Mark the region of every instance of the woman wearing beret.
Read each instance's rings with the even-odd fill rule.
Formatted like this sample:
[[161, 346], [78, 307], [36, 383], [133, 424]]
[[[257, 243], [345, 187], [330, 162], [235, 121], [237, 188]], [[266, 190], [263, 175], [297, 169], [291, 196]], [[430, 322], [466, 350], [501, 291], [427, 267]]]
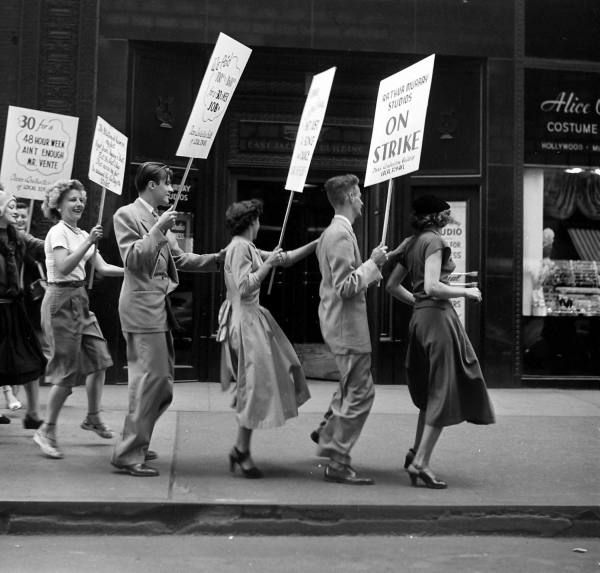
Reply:
[[[42, 423], [38, 416], [39, 376], [44, 373], [45, 359], [24, 305], [22, 276], [24, 260], [27, 256], [40, 261], [44, 261], [44, 242], [16, 229], [17, 203], [15, 197], [0, 186], [0, 380], [6, 385], [24, 385], [27, 396], [27, 412], [22, 422], [26, 429], [37, 429]], [[0, 415], [0, 424], [10, 423], [10, 418]]]
[[260, 478], [263, 474], [254, 464], [250, 456], [250, 442], [253, 430], [282, 426], [287, 419], [298, 416], [298, 407], [309, 399], [310, 393], [298, 358], [291, 344], [268, 310], [259, 304], [260, 285], [274, 266], [290, 266], [315, 251], [316, 240], [293, 251], [285, 252], [278, 248], [271, 252], [260, 251], [254, 244], [260, 225], [259, 218], [262, 213], [262, 201], [253, 199], [234, 203], [226, 210], [226, 224], [233, 238], [227, 248], [224, 264], [227, 298], [220, 314], [220, 325], [227, 333], [223, 341], [224, 359], [229, 366], [223, 371], [222, 384], [226, 390], [232, 377], [236, 380], [236, 393], [234, 401], [239, 429], [236, 442], [229, 455], [231, 472], [238, 464], [245, 478]]
[[[476, 287], [450, 286], [448, 277], [455, 269], [450, 248], [440, 232], [452, 219], [449, 204], [433, 195], [424, 195], [413, 202], [413, 226], [417, 233], [403, 241], [394, 252], [398, 261], [385, 287], [391, 295], [414, 308], [410, 323], [406, 365], [409, 390], [414, 404], [420, 409], [414, 445], [407, 454], [405, 464], [412, 485], [416, 485], [420, 479], [426, 487], [437, 489], [447, 488], [447, 484], [435, 476], [430, 467], [430, 457], [443, 428], [466, 421], [477, 424], [490, 424], [496, 421], [480, 366], [472, 346], [450, 299], [461, 297], [480, 302], [482, 292]], [[412, 293], [401, 284], [407, 275], [411, 279]]]

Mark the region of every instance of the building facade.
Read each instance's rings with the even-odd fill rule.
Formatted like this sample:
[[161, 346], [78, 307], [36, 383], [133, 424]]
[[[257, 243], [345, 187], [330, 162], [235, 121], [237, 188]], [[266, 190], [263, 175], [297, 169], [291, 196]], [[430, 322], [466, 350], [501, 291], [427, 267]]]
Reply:
[[[289, 195], [284, 186], [297, 127], [312, 75], [335, 65], [337, 70], [323, 128], [304, 193], [295, 195], [283, 247], [293, 247], [317, 237], [332, 215], [321, 188], [327, 177], [350, 171], [364, 177], [379, 81], [430, 54], [436, 57], [419, 172], [395, 180], [387, 244], [392, 248], [410, 233], [409, 203], [421, 193], [435, 193], [450, 202], [461, 223], [447, 232], [463, 270], [476, 272], [484, 303], [457, 307], [481, 359], [490, 386], [515, 386], [548, 382], [598, 384], [600, 365], [592, 349], [598, 348], [600, 309], [597, 235], [600, 231], [598, 188], [600, 110], [599, 47], [593, 39], [600, 22], [598, 10], [588, 1], [494, 0], [483, 3], [470, 0], [269, 1], [161, 0], [7, 0], [0, 8], [3, 26], [0, 103], [79, 116], [80, 124], [73, 174], [90, 188], [86, 222], [90, 226], [97, 216], [99, 193], [85, 177], [97, 114], [129, 137], [128, 172], [122, 197], [109, 194], [105, 208], [106, 237], [100, 247], [106, 259], [119, 263], [109, 214], [136, 196], [131, 182], [138, 163], [158, 160], [173, 166], [177, 185], [187, 162], [175, 153], [218, 34], [222, 31], [254, 50], [207, 159], [194, 162], [179, 204], [184, 213], [176, 228], [182, 242], [197, 252], [214, 251], [228, 242], [223, 213], [231, 201], [258, 196], [266, 201], [259, 244], [266, 249], [277, 243]], [[277, 273], [272, 293], [260, 295], [296, 347], [309, 377], [334, 378], [335, 373], [320, 336], [317, 315], [319, 273], [315, 259]], [[222, 275], [185, 275], [173, 301], [182, 327], [176, 334], [179, 378], [216, 380], [219, 369], [219, 349], [215, 339], [217, 311], [224, 296]], [[383, 286], [368, 293], [376, 382], [403, 383], [402, 365], [409, 311], [390, 299]], [[114, 381], [126, 380], [124, 347], [117, 317], [118, 281], [107, 279], [96, 281], [90, 296], [116, 361], [109, 378]], [[355, 227], [361, 248], [366, 256], [381, 237], [387, 185], [364, 189], [365, 211]], [[43, 236], [45, 225], [37, 213], [32, 230]], [[552, 230], [554, 251], [543, 248]]]

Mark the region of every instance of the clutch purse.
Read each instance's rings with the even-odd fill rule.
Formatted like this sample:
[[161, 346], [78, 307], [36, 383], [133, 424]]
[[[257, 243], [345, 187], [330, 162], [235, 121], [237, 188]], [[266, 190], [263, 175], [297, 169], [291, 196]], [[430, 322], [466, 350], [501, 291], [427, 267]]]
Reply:
[[217, 332], [216, 337], [217, 342], [223, 342], [227, 339], [228, 333], [228, 325], [229, 319], [231, 312], [231, 303], [227, 298], [222, 304], [219, 310], [218, 317], [218, 328]]

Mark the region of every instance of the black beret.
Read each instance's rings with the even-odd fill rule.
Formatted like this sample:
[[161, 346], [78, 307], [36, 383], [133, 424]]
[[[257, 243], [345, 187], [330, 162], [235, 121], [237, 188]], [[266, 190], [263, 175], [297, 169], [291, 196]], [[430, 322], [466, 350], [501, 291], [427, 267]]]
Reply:
[[421, 215], [441, 212], [450, 209], [450, 205], [446, 202], [433, 195], [423, 195], [414, 200], [412, 204], [413, 211], [417, 215]]

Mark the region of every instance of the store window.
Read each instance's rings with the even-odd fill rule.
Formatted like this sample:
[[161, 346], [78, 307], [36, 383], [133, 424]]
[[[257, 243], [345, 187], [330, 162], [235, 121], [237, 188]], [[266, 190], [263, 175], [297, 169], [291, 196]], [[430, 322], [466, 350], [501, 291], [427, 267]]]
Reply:
[[569, 376], [596, 376], [600, 374], [600, 168], [583, 168], [534, 167], [525, 169], [524, 184], [523, 337], [523, 363], [525, 375]]

